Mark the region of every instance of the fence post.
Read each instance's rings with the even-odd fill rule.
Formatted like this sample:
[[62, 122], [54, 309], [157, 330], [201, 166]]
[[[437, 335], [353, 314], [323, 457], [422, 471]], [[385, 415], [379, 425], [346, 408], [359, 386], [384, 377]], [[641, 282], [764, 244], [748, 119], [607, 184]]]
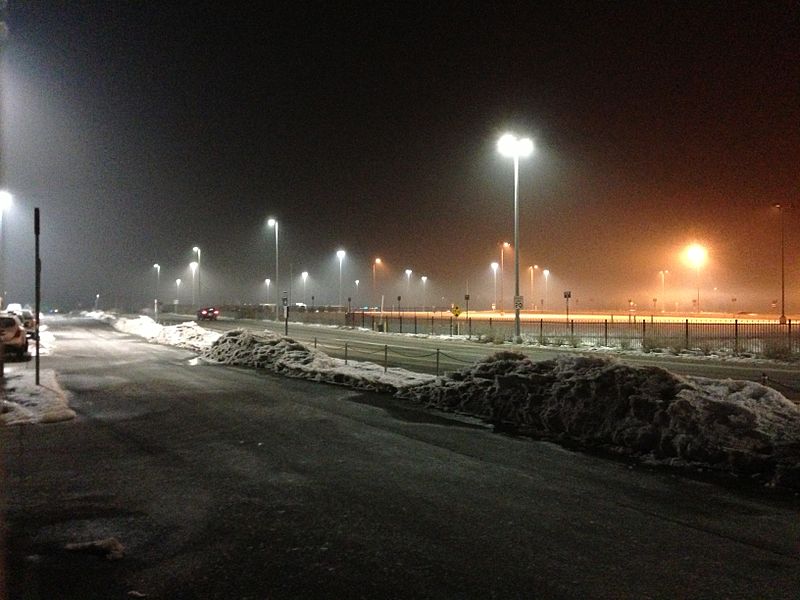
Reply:
[[543, 319], [540, 319], [539, 328], [539, 344], [543, 346], [544, 341], [543, 340]]
[[468, 338], [471, 338], [472, 332], [472, 320], [471, 316], [468, 320]]
[[384, 371], [386, 372], [388, 369], [388, 345], [385, 345], [384, 350]]
[[644, 318], [642, 321], [642, 347], [646, 346], [645, 345], [646, 333], [646, 321]]
[[437, 378], [439, 376], [440, 364], [440, 351], [437, 347], [436, 352], [436, 374]]
[[371, 316], [371, 330], [374, 331], [375, 331], [375, 318], [374, 314], [372, 315]]
[[434, 335], [434, 317], [432, 314], [431, 319], [431, 331], [430, 335]]
[[491, 316], [489, 319], [490, 336], [492, 333], [493, 335], [493, 320]]
[[414, 318], [414, 333], [417, 334], [417, 315], [415, 311]]
[[348, 363], [348, 342], [345, 342], [344, 348], [345, 354], [345, 359], [344, 357], [345, 363], [346, 366]]
[[608, 319], [604, 319], [604, 346], [608, 348]]
[[403, 334], [402, 333], [403, 329], [402, 328], [403, 319], [402, 321], [402, 315], [399, 315], [399, 333]]
[[314, 347], [316, 350], [317, 346], [317, 339], [318, 338], [314, 337]]
[[365, 313], [362, 309], [361, 321], [361, 325], [362, 329], [365, 328]]
[[739, 355], [739, 328], [738, 319], [735, 319], [734, 324], [734, 335], [735, 339], [734, 350], [735, 355]]
[[454, 335], [453, 334], [453, 319], [451, 316], [449, 320], [449, 324], [450, 336]]
[[792, 322], [790, 318], [788, 321], [788, 329], [787, 331], [789, 347], [789, 352], [791, 353], [793, 352], [792, 335]]
[[573, 339], [574, 337], [574, 318], [570, 323], [570, 335]]
[[689, 346], [689, 321], [687, 318], [685, 321], [685, 346], [688, 350]]

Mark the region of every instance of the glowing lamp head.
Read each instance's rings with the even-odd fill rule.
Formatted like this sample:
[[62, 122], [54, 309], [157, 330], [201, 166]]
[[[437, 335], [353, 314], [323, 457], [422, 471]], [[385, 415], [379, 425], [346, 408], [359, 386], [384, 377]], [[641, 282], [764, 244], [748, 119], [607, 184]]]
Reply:
[[424, 285], [426, 283], [428, 278], [426, 277], [428, 276], [423, 276], [422, 275], [421, 280]]
[[507, 248], [511, 247], [511, 244], [508, 242], [503, 242], [502, 244], [503, 248]]
[[153, 269], [154, 268], [158, 270], [160, 270], [160, 265], [157, 263], [153, 265]]
[[193, 252], [198, 253], [200, 252], [200, 248], [196, 246], [193, 247]]
[[192, 261], [189, 266], [193, 274], [194, 274], [198, 267], [198, 263], [196, 261]]
[[301, 276], [304, 282], [308, 277], [308, 273], [309, 272], [305, 271], [301, 273]]
[[549, 269], [544, 269], [543, 272], [544, 277], [547, 278], [549, 277], [550, 273]]
[[692, 244], [686, 248], [685, 255], [688, 264], [697, 269], [704, 265], [707, 260], [707, 249], [703, 246], [699, 244]]
[[499, 267], [499, 263], [495, 262], [492, 262], [490, 266], [493, 271], [495, 272], [497, 271]]
[[6, 210], [11, 206], [13, 201], [13, 197], [11, 193], [5, 190], [0, 190], [0, 213]]
[[269, 218], [267, 223], [269, 227], [274, 227], [277, 223], [276, 219], [272, 218]]
[[529, 138], [518, 138], [514, 135], [509, 133], [502, 136], [498, 141], [498, 150], [503, 156], [515, 158], [520, 158], [530, 156], [534, 149], [532, 140]]
[[381, 258], [376, 258], [374, 262], [379, 265], [380, 264], [382, 264], [382, 262]]
[[337, 258], [341, 261], [345, 257], [346, 253], [344, 250], [338, 250], [336, 253]]
[[177, 279], [176, 280], [176, 285], [179, 286], [180, 286], [181, 282], [181, 279], [179, 278]]
[[413, 271], [410, 269], [406, 269], [405, 272], [405, 273], [409, 278]]

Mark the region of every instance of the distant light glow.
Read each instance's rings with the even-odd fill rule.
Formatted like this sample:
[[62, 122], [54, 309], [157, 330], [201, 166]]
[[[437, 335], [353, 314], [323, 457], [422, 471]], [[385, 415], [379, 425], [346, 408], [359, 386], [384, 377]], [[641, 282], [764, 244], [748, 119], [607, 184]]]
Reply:
[[192, 261], [189, 266], [192, 272], [192, 274], [194, 274], [198, 267], [198, 263], [196, 261]]
[[495, 262], [492, 262], [490, 266], [493, 271], [495, 272], [497, 271], [499, 267], [499, 263]]
[[503, 156], [520, 158], [530, 156], [534, 149], [532, 140], [529, 138], [518, 138], [511, 133], [507, 133], [498, 140], [498, 150]]
[[13, 202], [13, 197], [11, 193], [5, 190], [0, 190], [0, 213], [10, 208]]
[[409, 278], [413, 271], [410, 269], [406, 269], [405, 272], [405, 273]]
[[381, 264], [382, 262], [381, 258], [376, 258], [374, 262], [376, 263], [374, 264]]
[[695, 243], [688, 246], [685, 251], [685, 259], [688, 264], [697, 270], [707, 262], [708, 254], [707, 249], [699, 244]]
[[336, 253], [337, 258], [341, 261], [345, 257], [346, 253], [345, 251], [340, 249]]
[[304, 282], [308, 277], [309, 275], [307, 271], [303, 271], [301, 274], [301, 278], [303, 279]]
[[275, 226], [277, 222], [276, 219], [273, 218], [269, 218], [268, 221], [268, 225], [269, 227], [273, 227]]

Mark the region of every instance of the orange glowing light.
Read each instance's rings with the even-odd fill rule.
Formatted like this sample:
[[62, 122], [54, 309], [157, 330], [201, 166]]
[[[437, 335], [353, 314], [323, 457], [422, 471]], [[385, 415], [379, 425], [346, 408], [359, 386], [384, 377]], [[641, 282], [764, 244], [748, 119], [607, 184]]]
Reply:
[[684, 256], [687, 263], [694, 268], [698, 269], [704, 265], [707, 261], [708, 256], [708, 252], [706, 248], [699, 244], [695, 243], [688, 246], [685, 250]]

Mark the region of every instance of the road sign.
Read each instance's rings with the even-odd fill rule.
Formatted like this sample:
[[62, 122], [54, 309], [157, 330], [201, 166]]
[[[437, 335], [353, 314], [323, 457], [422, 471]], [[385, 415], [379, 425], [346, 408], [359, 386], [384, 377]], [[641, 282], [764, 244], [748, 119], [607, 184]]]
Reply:
[[567, 298], [571, 298], [571, 291], [564, 291], [564, 298], [569, 299]]
[[514, 308], [517, 309], [523, 309], [523, 296], [515, 296], [514, 299]]
[[456, 317], [457, 317], [461, 314], [461, 310], [459, 306], [458, 305], [454, 305], [451, 309], [451, 313]]

